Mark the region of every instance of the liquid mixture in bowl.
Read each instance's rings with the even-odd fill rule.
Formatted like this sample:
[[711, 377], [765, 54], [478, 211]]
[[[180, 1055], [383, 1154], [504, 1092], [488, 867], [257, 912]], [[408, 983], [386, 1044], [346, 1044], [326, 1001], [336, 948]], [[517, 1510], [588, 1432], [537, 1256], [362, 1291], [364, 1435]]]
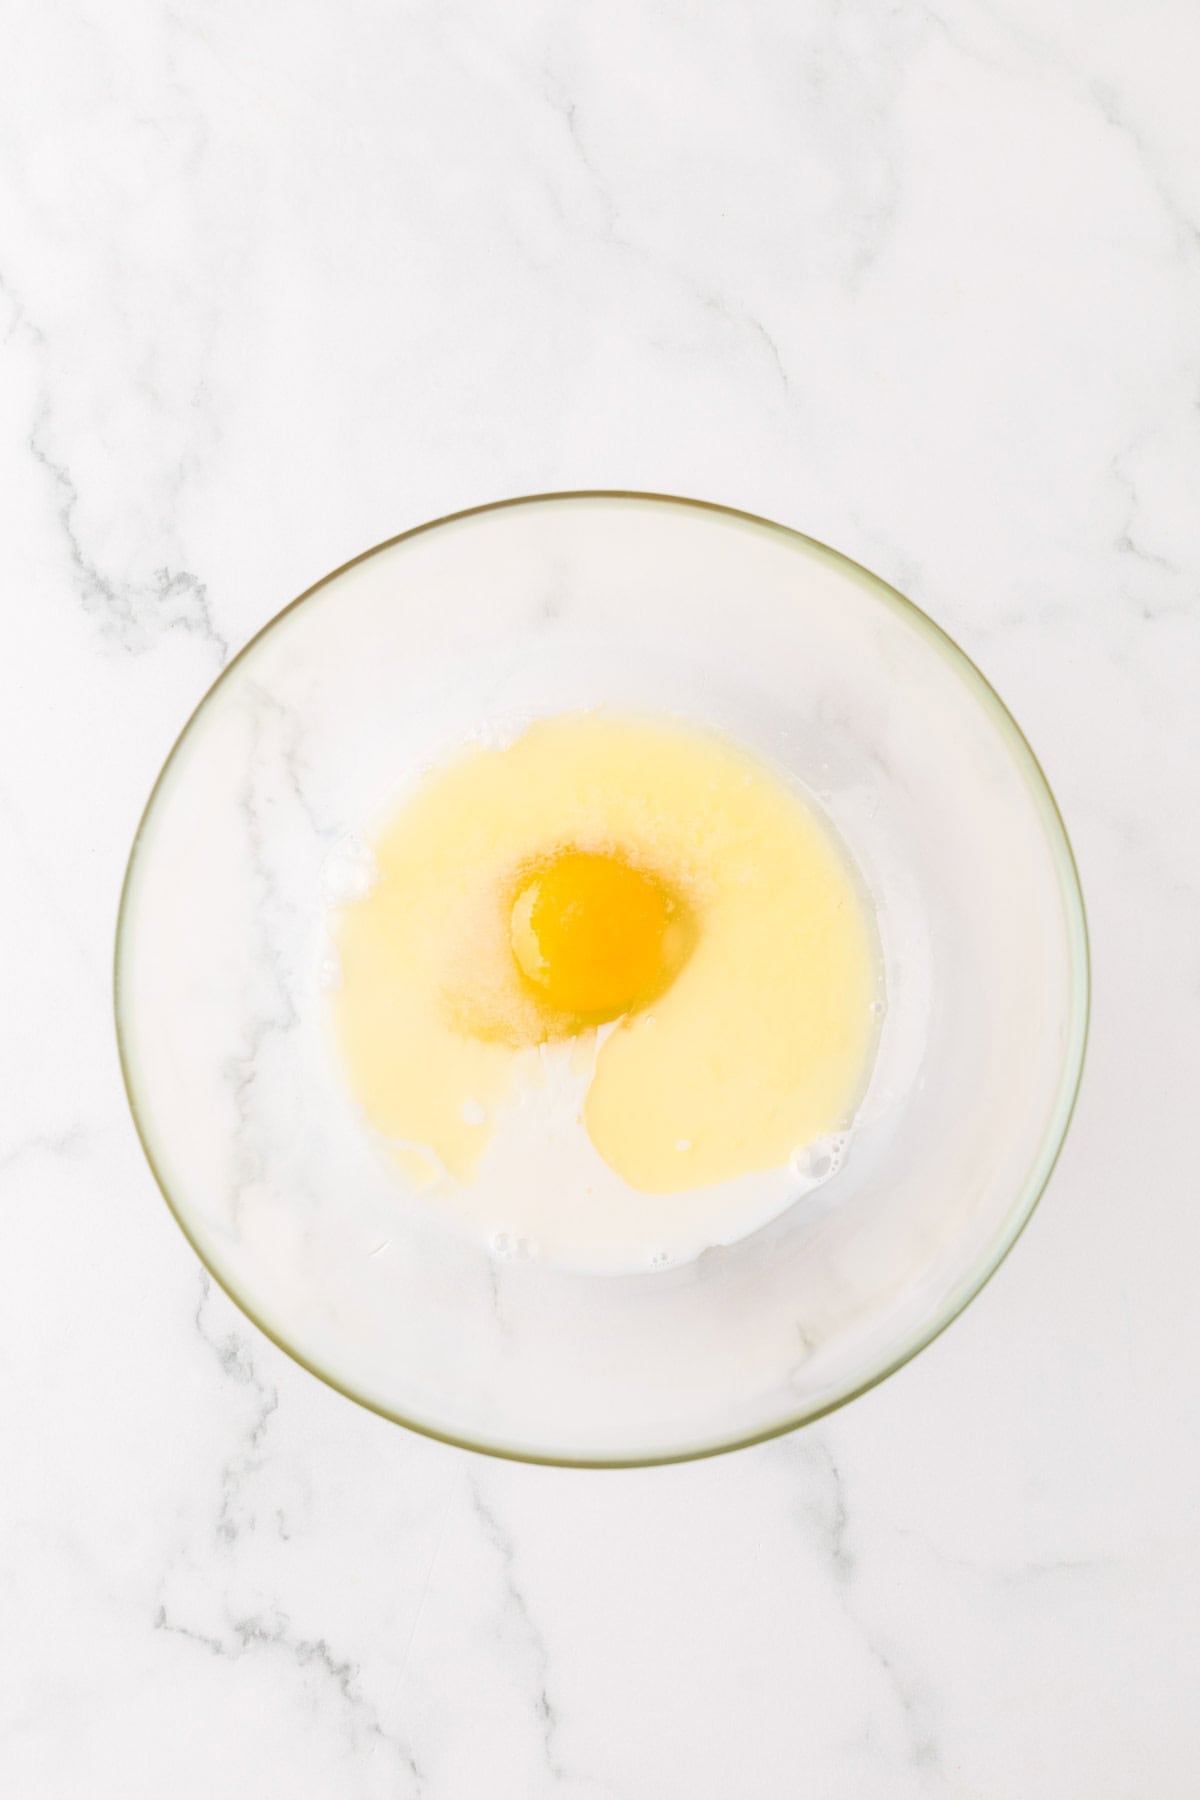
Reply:
[[[714, 732], [598, 711], [542, 719], [505, 748], [473, 748], [426, 777], [375, 838], [367, 894], [339, 909], [333, 925], [340, 982], [332, 994], [333, 1023], [350, 1090], [370, 1131], [409, 1182], [436, 1195], [503, 1252], [549, 1253], [564, 1261], [660, 1265], [745, 1234], [795, 1195], [794, 1164], [816, 1141], [846, 1134], [869, 1075], [881, 1007], [880, 951], [862, 884], [831, 829], [772, 768]], [[706, 1190], [700, 1206], [677, 1196]]]

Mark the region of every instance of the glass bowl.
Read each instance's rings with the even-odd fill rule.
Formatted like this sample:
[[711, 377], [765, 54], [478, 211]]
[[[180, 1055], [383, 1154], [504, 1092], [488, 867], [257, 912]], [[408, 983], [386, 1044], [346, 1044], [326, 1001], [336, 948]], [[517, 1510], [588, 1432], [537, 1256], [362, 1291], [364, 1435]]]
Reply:
[[[980, 672], [924, 614], [881, 580], [810, 538], [743, 513], [674, 497], [604, 492], [538, 496], [471, 510], [404, 534], [349, 562], [287, 607], [230, 664], [187, 723], [154, 787], [132, 849], [117, 929], [116, 1014], [123, 1073], [143, 1148], [171, 1210], [207, 1268], [257, 1325], [306, 1368], [374, 1411], [440, 1439], [513, 1458], [589, 1466], [637, 1465], [713, 1454], [794, 1428], [861, 1394], [926, 1346], [977, 1293], [1022, 1230], [1048, 1179], [1068, 1127], [1083, 1060], [1088, 1004], [1087, 934], [1076, 869], [1054, 798], [1024, 737]], [[592, 1274], [500, 1259], [406, 1192], [353, 1114], [328, 1045], [328, 908], [352, 886], [364, 832], [416, 773], [482, 733], [505, 734], [542, 715], [599, 705], [715, 726], [767, 759], [832, 820], [871, 890], [882, 944], [888, 1001], [874, 1071], [845, 1162], [754, 1235], [653, 1274]]]

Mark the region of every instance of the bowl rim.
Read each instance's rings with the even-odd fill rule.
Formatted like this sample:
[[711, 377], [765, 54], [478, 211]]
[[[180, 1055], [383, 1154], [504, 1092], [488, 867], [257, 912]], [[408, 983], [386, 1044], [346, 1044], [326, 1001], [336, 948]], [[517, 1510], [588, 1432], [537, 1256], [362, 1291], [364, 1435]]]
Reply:
[[[698, 1461], [773, 1440], [827, 1416], [880, 1385], [926, 1349], [965, 1311], [1004, 1262], [1032, 1216], [1055, 1170], [1075, 1112], [1085, 1062], [1091, 1011], [1091, 955], [1086, 911], [1076, 858], [1054, 792], [1031, 744], [997, 690], [961, 646], [916, 603], [861, 563], [806, 533], [749, 511], [709, 500], [637, 489], [584, 488], [522, 494], [453, 511], [400, 532], [355, 555], [321, 577], [266, 621], [224, 666], [186, 718], [162, 764], [139, 817], [120, 889], [113, 957], [113, 1008], [121, 1079], [140, 1147], [166, 1206], [205, 1271], [256, 1329], [295, 1363], [330, 1388], [383, 1419], [453, 1448], [529, 1465], [585, 1469], [641, 1468]], [[1039, 1149], [997, 1236], [977, 1265], [959, 1282], [937, 1314], [910, 1334], [876, 1371], [820, 1406], [802, 1407], [765, 1427], [688, 1447], [629, 1454], [565, 1454], [461, 1435], [408, 1416], [358, 1392], [308, 1358], [266, 1322], [200, 1244], [156, 1162], [140, 1112], [122, 1013], [122, 956], [130, 925], [129, 901], [139, 853], [170, 770], [198, 719], [234, 670], [277, 625], [349, 570], [404, 542], [458, 522], [520, 507], [579, 501], [631, 502], [714, 513], [788, 541], [843, 571], [917, 631], [941, 654], [993, 719], [1040, 813], [1057, 868], [1068, 933], [1072, 1006], [1054, 1106]]]

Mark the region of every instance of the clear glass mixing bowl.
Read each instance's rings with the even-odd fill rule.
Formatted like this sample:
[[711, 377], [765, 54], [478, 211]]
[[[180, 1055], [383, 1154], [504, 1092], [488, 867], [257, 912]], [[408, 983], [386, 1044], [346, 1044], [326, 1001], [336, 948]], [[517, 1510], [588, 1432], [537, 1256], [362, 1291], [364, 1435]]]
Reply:
[[[262, 1330], [312, 1372], [360, 1402], [412, 1428], [487, 1452], [554, 1463], [613, 1466], [704, 1456], [790, 1429], [860, 1394], [924, 1347], [976, 1294], [1020, 1233], [1048, 1179], [1069, 1122], [1083, 1059], [1088, 1001], [1086, 928], [1075, 865], [1055, 803], [1029, 746], [984, 677], [927, 617], [882, 581], [818, 543], [754, 517], [695, 502], [638, 494], [588, 493], [527, 498], [456, 515], [387, 542], [327, 577], [280, 614], [228, 667], [187, 724], [154, 787], [130, 857], [117, 933], [116, 1008], [122, 1065], [137, 1129], [168, 1204], [207, 1268]], [[506, 734], [540, 715], [595, 706], [681, 717], [723, 730], [775, 764], [831, 817], [867, 882], [879, 917], [888, 999], [875, 1071], [845, 1163], [754, 1236], [656, 1273], [589, 1275], [495, 1258], [405, 1194], [352, 1115], [330, 1053], [324, 990], [328, 909], [354, 878], [362, 832], [415, 773], [482, 733]]]

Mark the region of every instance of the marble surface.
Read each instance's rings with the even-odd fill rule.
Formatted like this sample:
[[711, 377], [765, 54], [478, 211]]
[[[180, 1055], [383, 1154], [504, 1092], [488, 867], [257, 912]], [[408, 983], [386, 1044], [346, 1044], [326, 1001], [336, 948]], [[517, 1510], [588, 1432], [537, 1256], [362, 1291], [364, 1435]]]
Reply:
[[[1199, 1006], [1200, 120], [1194, 97], [1200, 18], [1191, 0], [747, 0], [747, 4], [265, 0], [11, 0], [0, 79], [0, 844], [0, 1411], [0, 1788], [6, 1796], [288, 1800], [793, 1800], [1190, 1800], [1200, 1786], [1200, 1456], [1194, 1428], [1200, 1231], [1192, 1134]], [[988, 1291], [930, 1351], [860, 1403], [793, 1438], [713, 1463], [618, 1476], [490, 1464], [404, 1434], [337, 1398], [271, 1348], [207, 1282], [158, 1198], [127, 1118], [112, 1038], [109, 959], [122, 865], [147, 789], [182, 720], [233, 650], [299, 589], [365, 545], [429, 517], [504, 494], [595, 484], [694, 493], [775, 516], [832, 542], [906, 588], [981, 661], [1030, 733], [1063, 804], [1091, 905], [1096, 991], [1090, 1063], [1074, 1132], [1038, 1217]]]

